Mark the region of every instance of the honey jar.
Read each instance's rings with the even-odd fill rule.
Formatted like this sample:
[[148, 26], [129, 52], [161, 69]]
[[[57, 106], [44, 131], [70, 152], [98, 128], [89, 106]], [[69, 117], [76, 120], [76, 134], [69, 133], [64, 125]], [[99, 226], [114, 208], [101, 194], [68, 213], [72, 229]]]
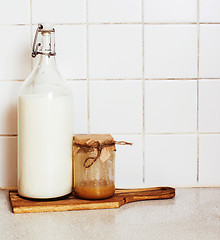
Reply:
[[115, 189], [115, 170], [114, 172], [115, 164], [115, 142], [113, 138], [110, 134], [91, 134], [89, 135], [76, 135], [74, 138], [74, 150], [73, 154], [74, 174], [74, 190], [77, 197], [85, 199], [103, 199], [111, 197], [114, 193]]

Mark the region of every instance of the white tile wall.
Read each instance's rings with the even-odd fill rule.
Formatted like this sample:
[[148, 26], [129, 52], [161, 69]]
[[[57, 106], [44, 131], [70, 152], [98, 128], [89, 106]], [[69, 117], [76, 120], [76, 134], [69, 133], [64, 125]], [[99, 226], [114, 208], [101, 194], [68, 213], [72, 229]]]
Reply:
[[86, 79], [86, 26], [71, 26], [63, 25], [61, 26], [56, 26], [56, 45], [57, 59], [57, 63], [60, 69], [66, 79]]
[[1, 81], [0, 82], [0, 95], [1, 99], [0, 104], [0, 133], [5, 135], [6, 134], [17, 134], [17, 94], [18, 90], [21, 86], [22, 82]]
[[55, 0], [48, 0], [46, 1], [42, 0], [31, 0], [32, 4], [32, 22], [36, 24], [40, 22], [62, 23], [81, 23], [86, 21], [86, 0], [61, 0], [63, 1]]
[[208, 185], [212, 186], [215, 185], [219, 185], [220, 179], [219, 168], [220, 170], [220, 160], [219, 162], [220, 156], [220, 135], [214, 135], [206, 134], [208, 135], [204, 135], [200, 136], [199, 151], [199, 160], [200, 158], [199, 167], [199, 182], [203, 185]]
[[213, 24], [215, 25], [209, 24], [205, 24], [200, 26], [200, 54], [199, 65], [200, 63], [199, 70], [199, 76], [202, 78], [220, 78], [220, 69], [219, 65], [220, 61], [220, 24]]
[[73, 104], [74, 109], [73, 110], [74, 116], [73, 120], [74, 122], [73, 126], [74, 130], [74, 134], [87, 134], [88, 132], [88, 118], [87, 93], [87, 85], [86, 81], [69, 81], [73, 94], [73, 99], [74, 103]]
[[195, 80], [181, 81], [174, 80], [166, 81], [161, 80], [159, 81], [156, 80], [152, 81], [145, 81], [145, 126], [146, 132], [155, 133], [166, 133], [189, 132], [196, 132], [197, 126], [197, 83]]
[[219, 11], [220, 13], [220, 1], [218, 0], [200, 0], [200, 21], [203, 22], [220, 22], [220, 16]]
[[0, 75], [0, 80], [4, 80], [23, 79], [30, 73], [30, 66], [31, 61], [30, 56], [30, 31], [28, 26], [0, 26], [1, 37], [0, 42], [0, 64], [1, 68]]
[[115, 175], [115, 183], [117, 188], [135, 188], [143, 185], [143, 147], [142, 136], [140, 135], [113, 135], [114, 139], [117, 141], [122, 141], [120, 140], [126, 141], [132, 143], [132, 146], [128, 145], [116, 145], [115, 166], [116, 170]]
[[197, 25], [146, 25], [145, 28], [145, 78], [195, 78], [197, 75]]
[[220, 81], [218, 80], [200, 80], [199, 85], [199, 131], [202, 132], [220, 132]]
[[144, 0], [144, 18], [145, 22], [170, 22], [168, 23], [175, 22], [196, 22], [197, 20], [197, 0], [165, 0], [167, 1], [161, 0]]
[[140, 25], [93, 25], [89, 27], [89, 77], [94, 79], [119, 78], [141, 78], [142, 74], [142, 33]]
[[110, 81], [91, 81], [90, 86], [90, 127], [92, 133], [133, 133], [142, 133], [142, 105], [141, 107], [142, 99], [142, 82], [137, 80], [138, 81], [122, 81], [112, 80]]
[[140, 0], [89, 0], [88, 3], [89, 12], [88, 13], [88, 18], [89, 22], [105, 22], [109, 23], [116, 22], [141, 22], [142, 16], [142, 11], [141, 7], [142, 5], [142, 1]]
[[0, 14], [0, 134], [0, 187], [12, 187], [16, 185], [16, 96], [19, 86], [31, 71], [31, 42], [38, 22], [55, 22], [56, 34], [57, 62], [62, 75], [68, 79], [74, 94], [74, 133], [112, 133], [116, 140], [125, 140], [133, 142], [134, 146], [118, 146], [116, 154], [116, 186], [121, 187], [132, 187], [158, 185], [191, 186], [220, 185], [220, 181], [218, 173], [219, 161], [220, 114], [219, 110], [220, 56], [220, 4], [218, 0], [82, 0], [45, 1], [40, 0], [1, 1]]
[[0, 14], [0, 25], [3, 24], [28, 24], [30, 19], [30, 1], [28, 0], [18, 0], [20, 1], [14, 0], [10, 0], [6, 1], [1, 1]]
[[146, 154], [145, 165], [145, 175], [147, 184], [156, 186], [159, 185], [187, 186], [191, 186], [196, 184], [197, 180], [197, 135], [155, 135], [153, 136], [146, 136], [146, 143], [145, 150]]
[[17, 138], [15, 137], [1, 137], [0, 135], [0, 167], [1, 165], [0, 172], [1, 170], [0, 179], [0, 187], [16, 187], [17, 181]]

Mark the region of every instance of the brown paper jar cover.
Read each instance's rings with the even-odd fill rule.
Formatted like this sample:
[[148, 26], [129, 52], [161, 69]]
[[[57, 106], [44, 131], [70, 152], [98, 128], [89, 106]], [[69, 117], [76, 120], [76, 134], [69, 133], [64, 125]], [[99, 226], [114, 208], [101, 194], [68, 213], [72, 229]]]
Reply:
[[113, 151], [116, 151], [115, 144], [116, 143], [113, 137], [109, 134], [88, 134], [86, 135], [78, 135], [74, 136], [74, 146], [73, 157], [76, 155], [80, 148], [87, 148], [97, 152], [96, 154], [101, 161], [104, 162], [109, 159]]

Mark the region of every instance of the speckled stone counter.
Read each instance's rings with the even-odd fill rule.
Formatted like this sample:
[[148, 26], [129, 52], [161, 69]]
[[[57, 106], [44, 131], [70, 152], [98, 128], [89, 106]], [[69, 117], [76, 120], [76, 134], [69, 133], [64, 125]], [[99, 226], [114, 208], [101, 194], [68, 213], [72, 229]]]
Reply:
[[169, 240], [189, 239], [204, 240], [202, 239], [213, 240], [220, 240], [220, 188], [187, 188], [183, 189], [176, 189], [176, 197], [168, 200], [161, 200], [145, 201], [127, 204], [117, 209], [76, 211], [47, 213], [12, 214], [7, 190], [0, 190], [0, 240], [27, 240], [74, 239], [80, 240], [91, 239], [89, 240], [109, 239], [114, 240], [133, 239], [137, 240], [141, 239], [158, 240], [162, 239]]

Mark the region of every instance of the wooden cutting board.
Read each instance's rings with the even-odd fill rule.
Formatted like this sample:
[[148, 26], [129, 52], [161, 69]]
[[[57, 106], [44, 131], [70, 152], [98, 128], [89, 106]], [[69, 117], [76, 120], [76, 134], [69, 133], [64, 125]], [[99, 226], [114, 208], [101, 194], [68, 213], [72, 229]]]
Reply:
[[69, 197], [65, 199], [53, 200], [32, 200], [23, 198], [18, 195], [17, 191], [10, 191], [9, 194], [10, 199], [13, 213], [25, 213], [48, 212], [66, 211], [77, 210], [102, 209], [113, 208], [118, 208], [124, 204], [137, 201], [147, 200], [166, 199], [173, 198], [175, 195], [175, 189], [170, 187], [154, 187], [156, 188], [133, 189], [116, 189], [115, 194], [111, 198], [102, 200], [85, 200], [79, 199], [75, 197], [73, 192]]

